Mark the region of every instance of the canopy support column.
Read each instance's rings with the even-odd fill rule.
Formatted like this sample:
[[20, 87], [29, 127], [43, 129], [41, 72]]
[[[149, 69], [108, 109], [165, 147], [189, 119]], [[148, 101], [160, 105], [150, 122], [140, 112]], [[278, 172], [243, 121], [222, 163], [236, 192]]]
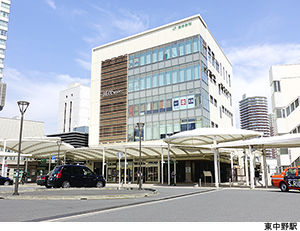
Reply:
[[168, 143], [168, 185], [170, 185], [170, 146]]
[[265, 148], [263, 145], [263, 151], [262, 149], [263, 153], [263, 167], [264, 177], [265, 187], [268, 188], [268, 179], [267, 175], [268, 173], [267, 168], [266, 155]]
[[245, 159], [245, 168], [246, 182], [246, 186], [249, 186], [249, 181], [248, 166], [248, 158], [247, 151], [248, 150], [244, 149]]
[[218, 172], [218, 164], [217, 149], [215, 147], [217, 145], [216, 138], [215, 136], [213, 137], [214, 139], [213, 143], [214, 142], [214, 163], [215, 179], [215, 187], [219, 188], [217, 187], [219, 187]]
[[163, 179], [164, 181], [163, 176], [163, 163], [164, 165], [163, 160], [163, 148], [161, 148], [161, 183], [163, 186]]
[[124, 182], [126, 186], [127, 174], [127, 150], [125, 147], [125, 159], [124, 174]]
[[250, 180], [251, 184], [250, 187], [251, 189], [255, 188], [254, 185], [254, 177], [255, 179], [254, 172], [253, 159], [253, 155], [251, 150], [251, 146], [249, 144], [250, 159]]
[[6, 177], [5, 172], [5, 168], [4, 170], [5, 166], [5, 158], [6, 144], [6, 139], [4, 139], [4, 145], [3, 149], [4, 155], [2, 159], [2, 174], [1, 175], [5, 177]]
[[103, 155], [102, 168], [102, 174], [105, 179], [105, 172], [104, 174], [105, 168], [105, 150], [103, 147]]

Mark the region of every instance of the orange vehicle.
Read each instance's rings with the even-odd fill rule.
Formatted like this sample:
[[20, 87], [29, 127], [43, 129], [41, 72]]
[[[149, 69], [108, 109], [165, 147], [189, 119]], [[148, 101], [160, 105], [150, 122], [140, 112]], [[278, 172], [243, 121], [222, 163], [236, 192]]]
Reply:
[[278, 187], [282, 190], [280, 191], [286, 192], [290, 190], [288, 189], [299, 189], [300, 191], [300, 167], [298, 166], [296, 167], [289, 167], [284, 170], [280, 175], [273, 175], [271, 181], [273, 186]]

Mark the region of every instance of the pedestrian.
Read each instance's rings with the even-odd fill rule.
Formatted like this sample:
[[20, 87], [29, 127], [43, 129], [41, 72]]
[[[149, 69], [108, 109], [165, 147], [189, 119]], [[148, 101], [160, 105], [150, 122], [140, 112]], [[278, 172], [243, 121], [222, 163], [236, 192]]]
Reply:
[[23, 186], [26, 180], [26, 173], [25, 170], [22, 176], [21, 181], [21, 182]]
[[254, 183], [256, 187], [256, 181], [262, 186], [263, 186], [261, 182], [260, 181], [260, 173], [258, 169], [256, 167], [255, 170], [255, 176]]
[[174, 184], [172, 185], [176, 186], [175, 182], [175, 178], [176, 174], [175, 175], [174, 171], [172, 171], [171, 176], [171, 185]]
[[143, 173], [139, 172], [137, 174], [137, 185], [141, 184], [140, 183], [140, 179], [142, 184], [142, 174]]

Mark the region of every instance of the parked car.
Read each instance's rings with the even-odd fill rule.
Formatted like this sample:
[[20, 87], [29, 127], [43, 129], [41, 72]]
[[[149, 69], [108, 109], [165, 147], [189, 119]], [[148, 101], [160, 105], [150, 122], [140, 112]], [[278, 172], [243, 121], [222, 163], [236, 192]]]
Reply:
[[300, 166], [296, 166], [298, 167], [289, 167], [284, 170], [280, 175], [273, 175], [271, 181], [273, 186], [278, 187], [282, 190], [280, 191], [286, 192], [290, 190], [288, 189], [296, 189], [300, 190]]
[[48, 188], [49, 187], [61, 187], [65, 188], [74, 187], [104, 187], [106, 183], [105, 179], [101, 176], [98, 175], [93, 172], [88, 168], [86, 166], [76, 165], [61, 165], [56, 167], [53, 171], [51, 176], [49, 176], [47, 183]]
[[51, 171], [46, 175], [41, 175], [37, 176], [36, 181], [37, 185], [46, 186], [44, 187], [49, 188], [49, 186], [47, 186], [47, 181], [49, 177], [52, 173], [52, 171]]
[[13, 184], [13, 180], [7, 177], [4, 177], [0, 176], [0, 185], [12, 185]]

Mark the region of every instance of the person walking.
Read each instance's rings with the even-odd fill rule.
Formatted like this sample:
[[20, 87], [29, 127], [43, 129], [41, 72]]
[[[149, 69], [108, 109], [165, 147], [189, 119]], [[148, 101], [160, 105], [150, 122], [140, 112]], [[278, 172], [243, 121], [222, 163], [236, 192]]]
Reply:
[[25, 170], [22, 176], [21, 181], [21, 182], [23, 186], [26, 180], [26, 173]]
[[172, 171], [171, 176], [171, 185], [174, 184], [172, 185], [176, 186], [175, 181], [176, 173], [175, 175], [174, 171]]
[[254, 183], [256, 187], [256, 182], [257, 182], [262, 186], [263, 186], [261, 182], [260, 181], [260, 173], [258, 169], [256, 167], [255, 170], [255, 176]]

